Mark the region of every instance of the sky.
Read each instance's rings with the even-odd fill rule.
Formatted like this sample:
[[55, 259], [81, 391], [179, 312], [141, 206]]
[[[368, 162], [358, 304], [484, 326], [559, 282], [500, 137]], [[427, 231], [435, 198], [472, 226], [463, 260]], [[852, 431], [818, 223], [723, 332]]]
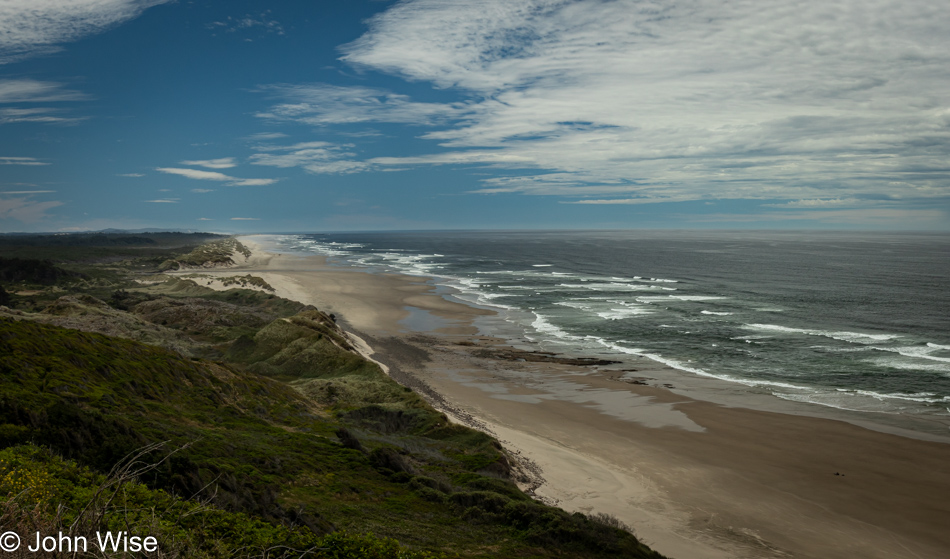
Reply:
[[950, 230], [950, 9], [934, 0], [652, 0], [382, 0], [0, 0], [0, 232], [160, 228], [233, 232], [288, 232], [366, 230], [632, 228]]

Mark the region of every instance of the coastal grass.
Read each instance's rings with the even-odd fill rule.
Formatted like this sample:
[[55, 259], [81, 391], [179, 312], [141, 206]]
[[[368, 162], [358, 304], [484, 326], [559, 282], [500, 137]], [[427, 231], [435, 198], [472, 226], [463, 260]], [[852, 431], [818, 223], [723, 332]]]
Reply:
[[[423, 557], [427, 553], [466, 557], [661, 557], [616, 523], [554, 508], [532, 500], [515, 486], [510, 460], [497, 441], [484, 433], [452, 423], [411, 390], [388, 378], [377, 365], [358, 355], [330, 315], [257, 289], [211, 290], [190, 279], [155, 276], [156, 261], [223, 262], [222, 253], [240, 258], [237, 246], [217, 239], [209, 249], [164, 248], [145, 270], [137, 260], [71, 261], [75, 272], [98, 278], [94, 282], [60, 278], [39, 295], [11, 295], [13, 310], [0, 316], [0, 446], [44, 473], [51, 486], [66, 487], [84, 475], [93, 476], [79, 484], [87, 493], [129, 456], [151, 448], [139, 458], [155, 465], [124, 482], [135, 499], [121, 510], [159, 510], [155, 503], [174, 503], [198, 524], [174, 520], [154, 528], [169, 542], [184, 542], [187, 557], [263, 556], [279, 542], [283, 549], [318, 543], [324, 557]], [[47, 514], [47, 522], [61, 522], [80, 502], [55, 491], [46, 502], [65, 504], [56, 512], [37, 509], [38, 502], [14, 502], [16, 514]], [[157, 333], [143, 342], [129, 339], [148, 327]], [[233, 537], [248, 553], [239, 553], [222, 540]], [[69, 319], [69, 329], [39, 322]], [[233, 524], [244, 539], [222, 530]], [[205, 549], [193, 542], [218, 542]], [[113, 248], [118, 256], [129, 247]]]
[[154, 465], [137, 461], [135, 454], [106, 475], [61, 458], [47, 449], [30, 444], [0, 449], [0, 521], [6, 529], [24, 536], [19, 557], [57, 557], [61, 553], [29, 552], [31, 534], [38, 533], [44, 536], [66, 534], [70, 551], [80, 550], [79, 541], [94, 556], [127, 556], [120, 551], [98, 550], [98, 532], [126, 533], [144, 538], [150, 536], [160, 543], [159, 549], [151, 555], [164, 558], [279, 557], [287, 559], [295, 557], [390, 559], [416, 559], [437, 558], [445, 555], [409, 550], [390, 539], [338, 532], [321, 537], [305, 526], [274, 524], [245, 514], [226, 511], [212, 505], [205, 498], [184, 499], [165, 491], [152, 489], [138, 481], [138, 473], [149, 470]]
[[[506, 478], [507, 460], [496, 442], [485, 434], [451, 423], [403, 387], [377, 390], [389, 394], [388, 408], [351, 398], [344, 404], [325, 406], [287, 384], [240, 367], [181, 357], [164, 349], [131, 341], [24, 321], [0, 320], [0, 431], [3, 447], [35, 443], [103, 473], [135, 450], [160, 440], [187, 447], [141, 477], [149, 488], [189, 497], [214, 486], [213, 506], [277, 525], [306, 525], [315, 535], [340, 531], [369, 533], [425, 551], [463, 552], [467, 556], [550, 556], [566, 549], [584, 556], [613, 556], [645, 550], [630, 534], [610, 528], [614, 540], [604, 539], [600, 523], [531, 501]], [[320, 324], [311, 314], [301, 323]], [[370, 377], [370, 366], [355, 375]], [[334, 345], [340, 353], [360, 357]], [[486, 541], [492, 542], [492, 550], [482, 549]]]
[[245, 259], [251, 256], [251, 251], [233, 237], [219, 239], [200, 245], [190, 252], [166, 261], [162, 263], [161, 270], [171, 270], [190, 267], [209, 267], [226, 266], [235, 264], [235, 259], [242, 255]]

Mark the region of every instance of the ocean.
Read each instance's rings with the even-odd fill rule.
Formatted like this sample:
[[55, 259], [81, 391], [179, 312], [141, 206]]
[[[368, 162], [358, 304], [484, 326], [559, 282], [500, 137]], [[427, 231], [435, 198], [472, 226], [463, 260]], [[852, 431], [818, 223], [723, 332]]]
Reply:
[[644, 356], [699, 378], [714, 379], [785, 400], [850, 411], [937, 419], [950, 417], [950, 236], [937, 234], [822, 232], [571, 231], [529, 232], [425, 232], [312, 234], [278, 236], [281, 251], [323, 254], [335, 263], [430, 277], [451, 297], [499, 311], [490, 333], [525, 340], [545, 350], [574, 355], [613, 358]]

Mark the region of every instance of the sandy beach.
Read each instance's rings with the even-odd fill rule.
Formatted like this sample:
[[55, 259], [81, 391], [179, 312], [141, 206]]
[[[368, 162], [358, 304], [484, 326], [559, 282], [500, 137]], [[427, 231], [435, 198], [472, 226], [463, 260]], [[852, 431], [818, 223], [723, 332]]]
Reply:
[[324, 257], [277, 254], [266, 236], [241, 237], [253, 254], [233, 268], [199, 271], [211, 277], [250, 273], [267, 281], [280, 296], [311, 304], [335, 315], [346, 329], [366, 342], [367, 349], [399, 381], [412, 387], [455, 418], [493, 433], [524, 466], [523, 484], [539, 498], [572, 511], [609, 513], [633, 527], [638, 536], [663, 554], [679, 559], [750, 557], [853, 558], [938, 558], [950, 555], [950, 444], [898, 436], [838, 420], [753, 409], [695, 399], [653, 381], [664, 365], [644, 359], [634, 367], [584, 363], [510, 347], [505, 340], [483, 336], [473, 322], [493, 312], [448, 300], [425, 278], [329, 265]]

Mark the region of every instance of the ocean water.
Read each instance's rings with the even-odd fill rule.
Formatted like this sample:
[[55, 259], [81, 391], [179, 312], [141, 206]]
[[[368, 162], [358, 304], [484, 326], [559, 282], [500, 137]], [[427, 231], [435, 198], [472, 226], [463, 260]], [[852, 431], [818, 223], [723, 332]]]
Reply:
[[950, 417], [950, 236], [921, 234], [760, 232], [575, 231], [569, 232], [492, 232], [358, 233], [283, 236], [278, 239], [283, 250], [323, 254], [340, 263], [432, 277], [435, 283], [449, 287], [456, 298], [496, 309], [507, 328], [546, 349], [578, 355], [615, 357], [642, 355], [696, 376], [709, 377], [766, 392], [783, 399], [854, 411]]

